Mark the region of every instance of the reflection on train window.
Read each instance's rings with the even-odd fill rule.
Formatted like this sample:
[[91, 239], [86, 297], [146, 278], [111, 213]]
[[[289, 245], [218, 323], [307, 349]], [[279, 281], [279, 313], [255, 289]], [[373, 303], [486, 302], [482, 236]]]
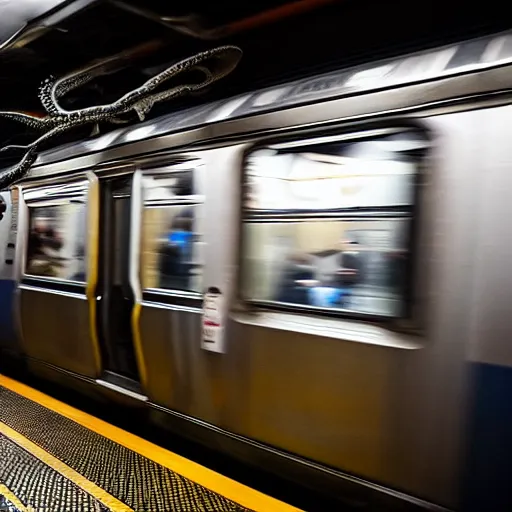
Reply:
[[200, 293], [202, 289], [203, 251], [202, 229], [203, 223], [202, 217], [204, 198], [202, 191], [202, 173], [205, 165], [199, 160], [191, 160], [143, 175], [144, 211], [143, 210], [141, 245], [141, 279], [143, 288], [148, 291], [171, 290]]
[[359, 222], [329, 219], [297, 222], [248, 223], [246, 227], [248, 263], [251, 270], [248, 284], [251, 298], [257, 301], [270, 301], [307, 306], [342, 309], [384, 316], [398, 316], [401, 312], [401, 303], [406, 260], [404, 237], [408, 229], [408, 221], [404, 219], [385, 219]]
[[244, 218], [244, 297], [251, 301], [268, 305], [307, 308], [398, 318], [406, 313], [406, 294], [409, 264], [410, 234], [418, 164], [428, 142], [418, 133], [400, 133], [374, 139], [346, 142], [329, 139], [271, 147], [253, 152], [247, 161]]
[[144, 198], [145, 202], [151, 201], [164, 202], [172, 202], [193, 201], [197, 196], [197, 179], [194, 180], [197, 170], [188, 169], [182, 170], [181, 169], [170, 172], [146, 176], [144, 176]]
[[82, 282], [86, 282], [86, 260], [87, 209], [84, 204], [68, 203], [43, 207], [30, 207], [30, 226], [25, 273], [36, 276], [56, 278], [62, 280]]
[[197, 227], [200, 223], [202, 206], [195, 204], [145, 208], [143, 216], [142, 249], [141, 254], [142, 283], [144, 289], [161, 289], [200, 292], [202, 287], [202, 250], [203, 246], [200, 234]]

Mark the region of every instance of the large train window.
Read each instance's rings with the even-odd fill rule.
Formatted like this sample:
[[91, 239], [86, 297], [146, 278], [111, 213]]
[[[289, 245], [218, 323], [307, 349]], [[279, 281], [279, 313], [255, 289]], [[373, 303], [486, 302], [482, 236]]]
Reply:
[[336, 313], [398, 318], [407, 315], [411, 240], [418, 168], [428, 140], [420, 132], [406, 130], [357, 135], [350, 137], [326, 137], [264, 147], [251, 151], [246, 160], [244, 210], [244, 226], [243, 295], [247, 301], [267, 306], [290, 309], [306, 309]]
[[30, 209], [30, 221], [26, 265], [26, 274], [30, 275], [54, 278], [69, 281], [85, 282], [85, 272], [86, 268], [85, 261], [85, 227], [86, 214], [85, 205], [73, 204], [63, 204], [46, 207], [37, 207]]
[[70, 283], [84, 284], [86, 280], [87, 267], [86, 256], [88, 244], [88, 233], [87, 224], [88, 220], [87, 197], [89, 181], [85, 178], [75, 180], [71, 183], [27, 189], [24, 193], [24, 198], [28, 208], [28, 229], [27, 246], [25, 262], [25, 276], [57, 282], [62, 281]]
[[194, 160], [157, 170], [145, 171], [142, 178], [143, 204], [140, 262], [142, 288], [147, 292], [175, 292], [198, 293], [202, 291], [203, 252], [203, 205], [204, 199], [202, 178], [203, 166], [200, 161]]

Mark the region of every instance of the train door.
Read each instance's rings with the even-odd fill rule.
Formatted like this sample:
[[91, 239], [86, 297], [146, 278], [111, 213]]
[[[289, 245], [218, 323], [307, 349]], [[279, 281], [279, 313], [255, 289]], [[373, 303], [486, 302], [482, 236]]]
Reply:
[[100, 191], [100, 228], [99, 275], [97, 291], [98, 308], [97, 325], [103, 360], [103, 369], [102, 382], [137, 393], [141, 391], [138, 365], [134, 348], [131, 318], [135, 302], [133, 289], [130, 280], [130, 269], [131, 201], [132, 174], [127, 175], [108, 177], [101, 180]]
[[205, 214], [204, 165], [201, 160], [193, 158], [185, 161], [153, 165], [141, 169], [136, 173], [134, 186], [133, 231], [132, 258], [133, 282], [141, 286], [137, 291], [140, 310], [137, 326], [142, 350], [141, 358], [152, 371], [145, 372], [143, 363], [141, 379], [143, 388], [151, 401], [181, 412], [187, 412], [191, 402], [191, 390], [194, 380], [204, 378], [203, 368], [193, 364], [194, 349], [200, 336], [200, 316], [202, 301], [205, 239], [204, 232]]

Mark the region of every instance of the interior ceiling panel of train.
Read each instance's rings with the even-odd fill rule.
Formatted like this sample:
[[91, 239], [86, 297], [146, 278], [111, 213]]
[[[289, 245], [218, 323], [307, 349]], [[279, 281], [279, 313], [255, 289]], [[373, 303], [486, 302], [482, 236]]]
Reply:
[[[507, 16], [498, 17], [479, 6], [460, 1], [435, 1], [420, 5], [406, 0], [258, 0], [248, 2], [189, 0], [180, 3], [164, 0], [0, 0], [0, 110], [18, 111], [37, 116], [45, 115], [38, 96], [39, 85], [50, 76], [60, 77], [108, 57], [119, 56], [119, 64], [115, 73], [100, 77], [70, 92], [62, 101], [63, 108], [74, 109], [112, 102], [178, 60], [219, 45], [233, 44], [243, 49], [244, 56], [236, 71], [218, 86], [214, 86], [204, 94], [187, 96], [155, 107], [148, 116], [153, 117], [200, 102], [205, 102], [313, 74], [449, 42], [465, 35], [469, 37], [507, 28]], [[3, 118], [0, 122], [0, 147], [9, 144], [28, 144], [35, 136], [26, 128]], [[0, 166], [10, 165], [2, 155]], [[102, 131], [111, 130], [114, 126], [102, 127]]]

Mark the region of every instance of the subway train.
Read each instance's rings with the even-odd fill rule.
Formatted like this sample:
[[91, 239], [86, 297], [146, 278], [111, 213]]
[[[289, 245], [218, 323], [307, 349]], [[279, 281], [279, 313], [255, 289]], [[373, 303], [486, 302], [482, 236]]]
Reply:
[[496, 229], [512, 217], [512, 147], [507, 130], [512, 127], [512, 31], [299, 80], [182, 111], [43, 152], [25, 180], [0, 193], [6, 210], [0, 225], [0, 344], [2, 368], [18, 366], [31, 375], [135, 411], [155, 428], [164, 428], [276, 474], [354, 503], [357, 510], [510, 510], [512, 500], [507, 475], [512, 454], [512, 358], [510, 305], [512, 301], [512, 237]]

